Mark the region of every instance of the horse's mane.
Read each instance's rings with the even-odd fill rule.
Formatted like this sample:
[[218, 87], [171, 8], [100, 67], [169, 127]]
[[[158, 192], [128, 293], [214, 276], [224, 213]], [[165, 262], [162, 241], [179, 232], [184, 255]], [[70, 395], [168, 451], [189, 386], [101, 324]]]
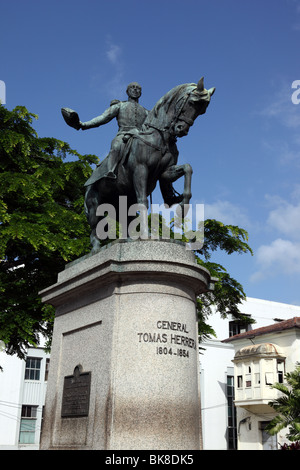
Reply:
[[168, 92], [162, 97], [160, 99], [149, 113], [144, 123], [145, 124], [152, 125], [160, 123], [160, 127], [164, 127], [172, 117], [171, 115], [170, 117], [172, 106], [175, 110], [175, 106], [186, 93], [189, 88], [193, 89], [197, 87], [197, 85], [193, 83], [189, 83], [187, 84], [179, 85], [175, 87]]

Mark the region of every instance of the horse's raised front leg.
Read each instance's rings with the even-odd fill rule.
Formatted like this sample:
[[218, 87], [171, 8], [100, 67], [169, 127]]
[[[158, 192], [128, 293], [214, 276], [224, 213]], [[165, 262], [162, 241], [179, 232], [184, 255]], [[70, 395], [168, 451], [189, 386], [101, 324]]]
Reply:
[[[183, 208], [186, 203], [188, 205], [192, 196], [191, 191], [191, 179], [193, 171], [190, 164], [185, 164], [183, 165], [174, 165], [169, 167], [165, 171], [161, 176], [159, 182], [164, 201], [169, 207], [173, 204], [179, 203]], [[178, 179], [184, 175], [184, 186], [183, 195], [176, 195], [172, 183]]]

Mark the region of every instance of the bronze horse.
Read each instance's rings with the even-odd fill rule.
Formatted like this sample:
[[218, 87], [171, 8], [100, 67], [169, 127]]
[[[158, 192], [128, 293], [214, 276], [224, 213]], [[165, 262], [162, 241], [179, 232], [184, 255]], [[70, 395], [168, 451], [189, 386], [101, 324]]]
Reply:
[[[215, 88], [205, 90], [202, 77], [197, 84], [192, 83], [180, 85], [171, 90], [159, 100], [149, 113], [143, 125], [142, 130], [134, 133], [128, 140], [122, 160], [117, 169], [117, 180], [112, 180], [104, 177], [87, 186], [85, 198], [85, 210], [88, 222], [91, 228], [91, 237], [92, 251], [96, 251], [101, 245], [96, 233], [97, 224], [103, 216], [97, 215], [97, 207], [102, 204], [112, 204], [118, 215], [119, 201], [119, 196], [127, 196], [127, 208], [136, 203], [148, 209], [148, 197], [155, 188], [158, 180], [164, 202], [169, 206], [179, 202], [181, 207], [189, 203], [191, 196], [191, 182], [192, 168], [190, 164], [177, 165], [179, 153], [176, 144], [177, 138], [187, 135], [190, 128], [198, 116], [205, 113]], [[174, 191], [172, 183], [184, 175], [184, 188], [182, 196]], [[101, 163], [105, 175], [106, 158]]]

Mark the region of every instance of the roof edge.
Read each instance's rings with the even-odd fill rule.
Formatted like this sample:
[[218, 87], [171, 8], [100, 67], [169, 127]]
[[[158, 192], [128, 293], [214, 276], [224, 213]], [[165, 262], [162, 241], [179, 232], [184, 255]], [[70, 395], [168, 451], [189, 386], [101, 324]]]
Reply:
[[280, 321], [280, 322], [263, 327], [255, 329], [242, 333], [232, 336], [221, 341], [222, 342], [226, 343], [241, 339], [245, 339], [263, 335], [265, 334], [272, 333], [280, 332], [286, 330], [296, 328], [300, 328], [300, 317], [294, 317], [287, 320]]

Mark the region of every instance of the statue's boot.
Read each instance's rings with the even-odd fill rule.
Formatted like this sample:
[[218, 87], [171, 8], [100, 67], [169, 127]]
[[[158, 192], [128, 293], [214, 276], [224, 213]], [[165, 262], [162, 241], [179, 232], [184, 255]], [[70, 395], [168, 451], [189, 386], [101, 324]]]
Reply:
[[112, 152], [109, 160], [108, 163], [108, 169], [107, 173], [104, 174], [104, 178], [105, 177], [113, 179], [116, 179], [117, 177], [115, 173], [115, 170], [119, 161], [118, 155], [114, 155]]

